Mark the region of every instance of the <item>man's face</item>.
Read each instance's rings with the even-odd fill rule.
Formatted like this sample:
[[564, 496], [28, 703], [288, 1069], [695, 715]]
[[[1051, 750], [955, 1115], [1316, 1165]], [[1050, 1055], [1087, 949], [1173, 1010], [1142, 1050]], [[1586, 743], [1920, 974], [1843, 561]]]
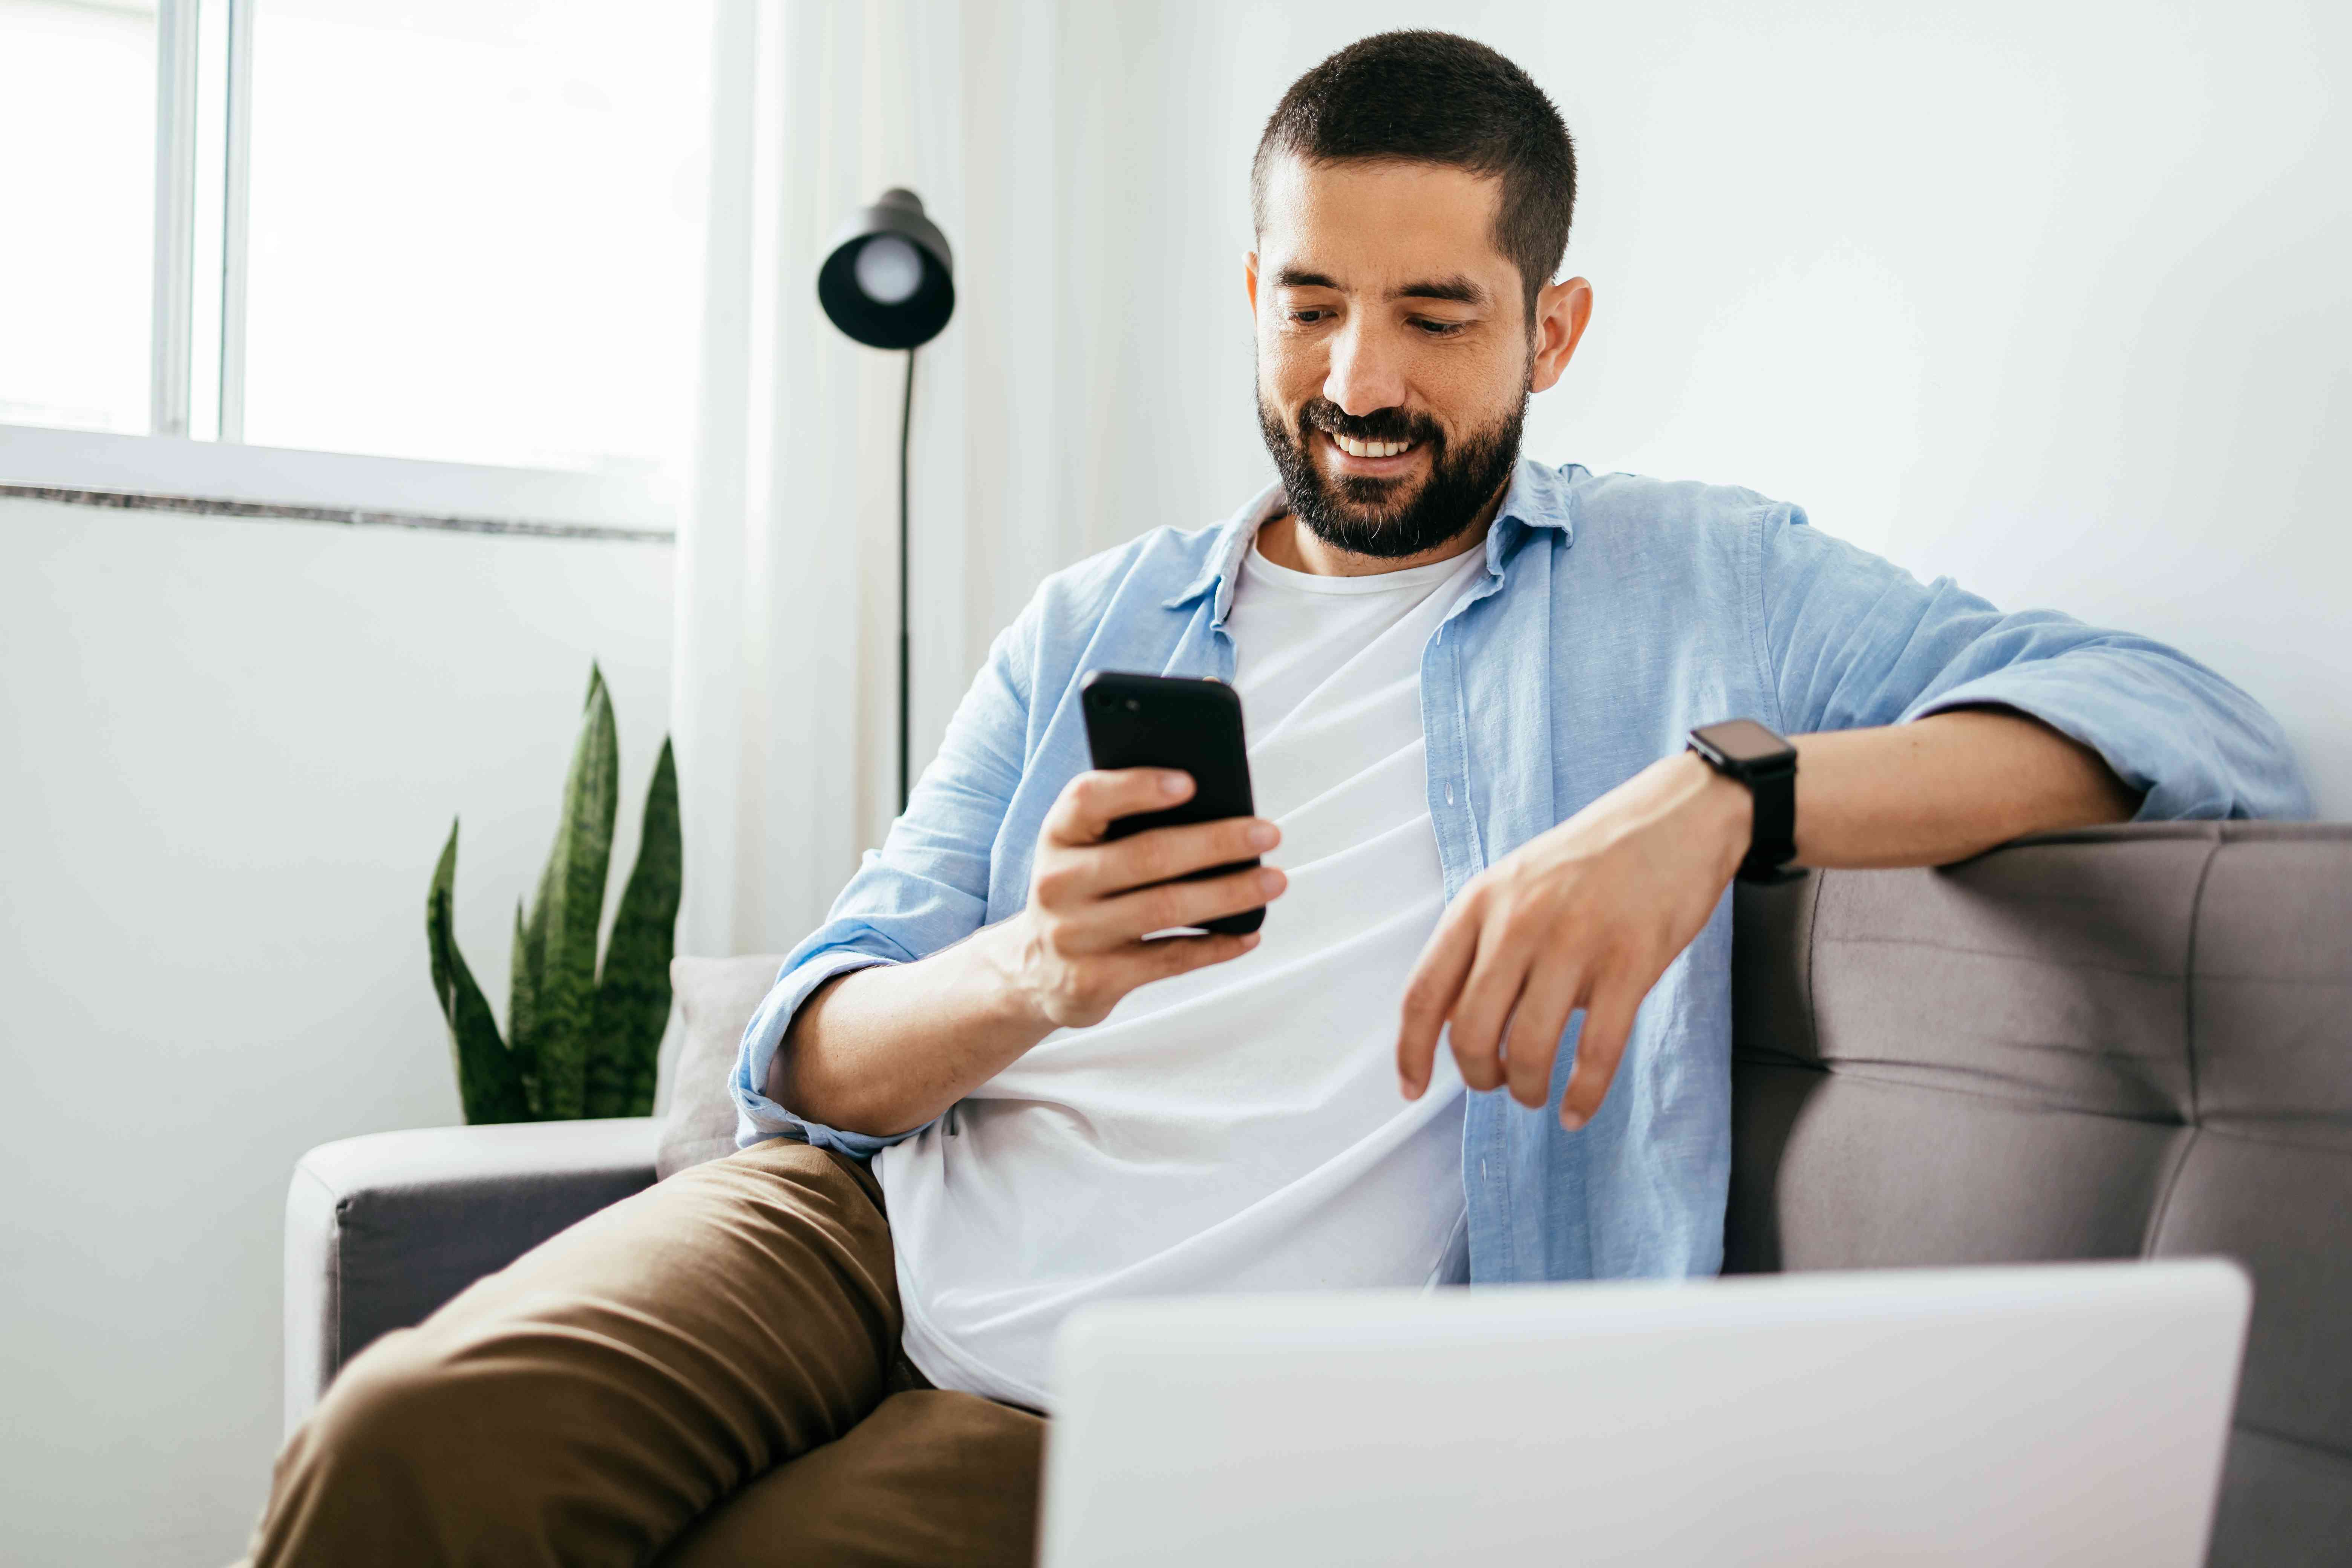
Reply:
[[1423, 554], [1464, 532], [1502, 489], [1517, 459], [1528, 395], [1556, 382], [1582, 324], [1590, 296], [1580, 279], [1543, 289], [1531, 332], [1519, 271], [1492, 243], [1500, 181], [1439, 165], [1398, 163], [1318, 164], [1283, 157], [1267, 173], [1263, 227], [1248, 274], [1255, 320], [1259, 419], [1295, 516], [1329, 545], [1385, 560]]

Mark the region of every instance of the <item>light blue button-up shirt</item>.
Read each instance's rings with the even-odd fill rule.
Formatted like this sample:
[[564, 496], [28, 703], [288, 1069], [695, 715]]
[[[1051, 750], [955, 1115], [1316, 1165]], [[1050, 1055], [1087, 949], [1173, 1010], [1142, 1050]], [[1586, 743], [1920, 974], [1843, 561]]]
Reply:
[[[2159, 644], [2044, 611], [2004, 615], [1944, 579], [1924, 585], [1896, 566], [1808, 527], [1802, 511], [1748, 490], [1521, 462], [1485, 545], [1486, 567], [1425, 646], [1420, 672], [1429, 804], [1449, 900], [1473, 875], [1683, 743], [1691, 727], [1742, 715], [1790, 734], [1899, 722], [1961, 706], [1996, 704], [2028, 713], [2095, 749], [2144, 798], [2142, 819], [2309, 816], [2308, 797], [2281, 731], [2249, 696], [2201, 665]], [[881, 850], [869, 852], [821, 927], [794, 950], [747, 1030], [732, 1080], [741, 1144], [785, 1135], [863, 1157], [895, 1141], [818, 1126], [764, 1097], [770, 1066], [797, 1007], [825, 979], [855, 968], [920, 959], [1022, 908], [1042, 820], [1066, 783], [1089, 766], [1077, 683], [1094, 668], [1233, 679], [1236, 651], [1224, 628], [1243, 554], [1281, 499], [1269, 490], [1218, 529], [1156, 531], [1053, 575], [1000, 637]], [[1474, 1281], [1706, 1275], [1719, 1268], [1730, 1152], [1730, 902], [1729, 896], [1647, 996], [1612, 1089], [1592, 1122], [1577, 1133], [1497, 1091], [1468, 1095], [1463, 1164]], [[1555, 1105], [1571, 1064], [1573, 1026], [1554, 1068]]]

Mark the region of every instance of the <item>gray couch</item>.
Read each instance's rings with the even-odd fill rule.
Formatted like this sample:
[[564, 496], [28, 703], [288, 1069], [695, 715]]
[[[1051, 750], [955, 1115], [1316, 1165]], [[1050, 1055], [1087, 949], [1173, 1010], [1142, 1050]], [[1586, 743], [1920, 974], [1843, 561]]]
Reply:
[[[2352, 825], [2180, 824], [2094, 831], [2025, 841], [1950, 870], [1819, 874], [1780, 889], [1741, 889], [1737, 901], [1735, 1160], [1727, 1236], [1728, 1268], [1745, 1271], [2221, 1253], [2242, 1259], [2257, 1281], [2253, 1325], [2210, 1561], [2276, 1568], [2352, 1561]], [[680, 964], [688, 1029], [673, 1119], [391, 1132], [327, 1145], [304, 1157], [289, 1199], [286, 1414], [299, 1421], [341, 1363], [385, 1330], [415, 1321], [467, 1283], [602, 1206], [725, 1146], [720, 1064], [775, 966], [766, 958]]]

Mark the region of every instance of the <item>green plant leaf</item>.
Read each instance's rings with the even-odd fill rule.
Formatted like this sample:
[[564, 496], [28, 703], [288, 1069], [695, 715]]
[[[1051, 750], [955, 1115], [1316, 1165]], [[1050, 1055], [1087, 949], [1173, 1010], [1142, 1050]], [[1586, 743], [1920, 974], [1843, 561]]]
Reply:
[[523, 902], [517, 900], [510, 981], [509, 1039], [522, 1075], [525, 1096], [534, 1120], [541, 1114], [537, 1061], [538, 1040], [536, 994], [543, 951], [543, 921], [526, 921]]
[[587, 1070], [587, 1116], [650, 1115], [655, 1097], [658, 1052], [671, 1005], [669, 970], [682, 888], [682, 844], [673, 748], [666, 736], [648, 789], [636, 861], [617, 910], [596, 992]]
[[457, 823], [453, 819], [452, 830], [438, 862], [428, 894], [427, 919], [428, 952], [434, 990], [449, 1029], [463, 1110], [471, 1124], [530, 1120], [520, 1062], [500, 1037], [490, 1008], [463, 958], [454, 937], [453, 903], [458, 837]]
[[538, 1004], [545, 965], [545, 915], [558, 864], [551, 853], [526, 915], [519, 900], [510, 984], [509, 1037], [524, 1070], [526, 1089], [535, 1119], [544, 1116], [540, 1068], [543, 1034]]
[[586, 1062], [595, 987], [597, 944], [616, 805], [617, 736], [608, 691], [593, 664], [585, 711], [566, 784], [559, 827], [541, 881], [541, 897], [527, 925], [538, 927], [539, 961], [531, 992], [532, 1061], [537, 1069], [540, 1115], [551, 1120], [576, 1118], [584, 1113]]

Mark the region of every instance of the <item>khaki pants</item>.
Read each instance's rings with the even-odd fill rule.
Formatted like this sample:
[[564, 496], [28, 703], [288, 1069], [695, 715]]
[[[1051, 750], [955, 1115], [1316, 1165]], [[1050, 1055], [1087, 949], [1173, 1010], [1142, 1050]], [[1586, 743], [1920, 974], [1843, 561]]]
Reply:
[[777, 1141], [688, 1171], [583, 1222], [468, 1289], [417, 1328], [390, 1333], [349, 1364], [281, 1455], [251, 1556], [255, 1565], [491, 1564], [1028, 1563], [1033, 1560], [1044, 1420], [1010, 1405], [929, 1387], [898, 1354], [901, 1323], [889, 1235], [877, 1184], [855, 1161]]

